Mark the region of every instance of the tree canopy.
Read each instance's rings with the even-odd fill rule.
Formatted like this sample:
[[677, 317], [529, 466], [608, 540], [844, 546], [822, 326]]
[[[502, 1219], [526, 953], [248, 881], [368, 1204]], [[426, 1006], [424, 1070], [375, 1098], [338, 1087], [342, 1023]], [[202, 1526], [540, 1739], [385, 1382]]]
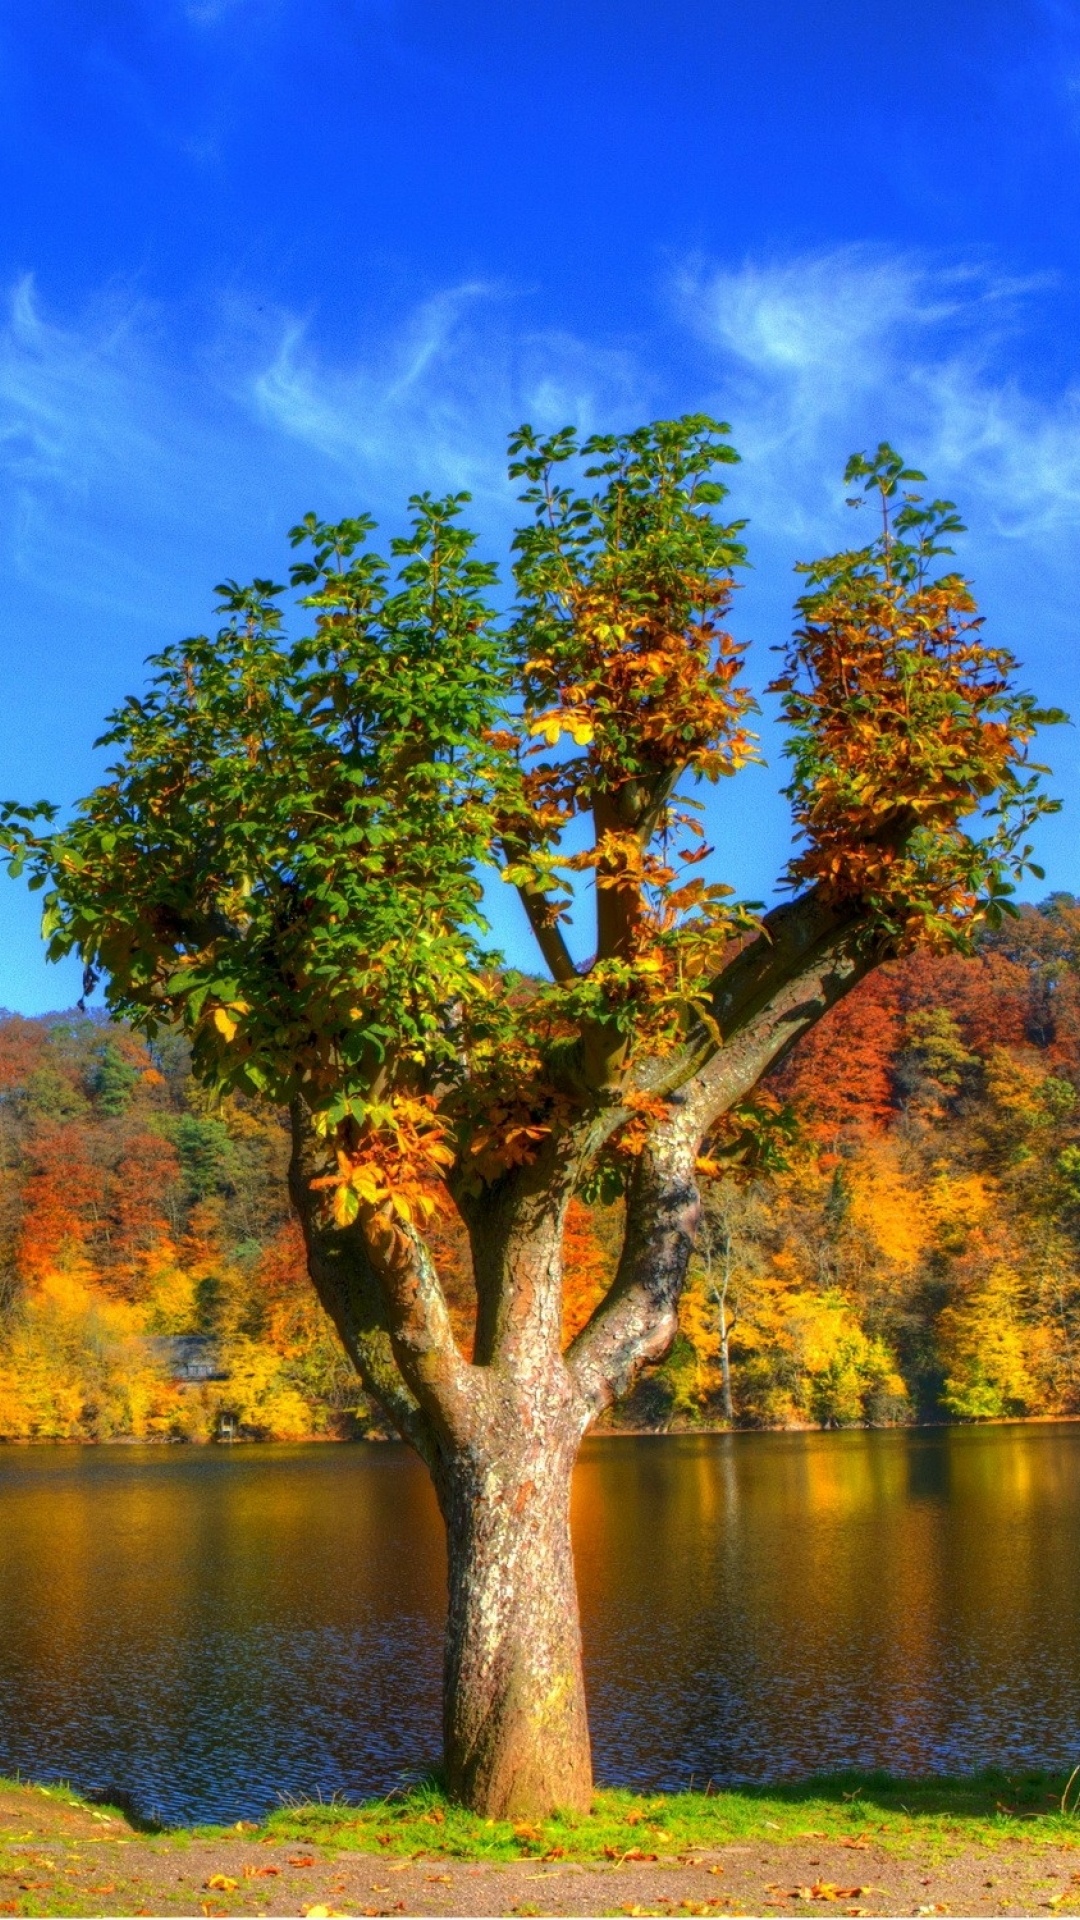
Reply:
[[[7, 831], [47, 892], [43, 924], [52, 957], [77, 950], [114, 1009], [148, 1032], [179, 1018], [208, 1082], [307, 1102], [340, 1153], [333, 1203], [343, 1225], [365, 1204], [409, 1220], [430, 1210], [430, 1180], [490, 1181], [588, 1102], [630, 1101], [613, 1141], [633, 1148], [636, 1109], [678, 1086], [725, 1037], [720, 974], [761, 922], [703, 869], [710, 854], [693, 785], [728, 778], [757, 756], [740, 644], [727, 630], [745, 523], [724, 521], [722, 472], [736, 459], [724, 425], [698, 415], [617, 435], [515, 433], [510, 465], [531, 515], [514, 540], [515, 608], [505, 620], [493, 608], [496, 573], [461, 522], [467, 496], [412, 498], [410, 532], [378, 555], [366, 516], [328, 525], [309, 513], [289, 537], [301, 555], [290, 571], [313, 632], [287, 639], [278, 584], [219, 587], [223, 626], [158, 655], [149, 692], [124, 702], [102, 739], [119, 757], [68, 826], [43, 834], [22, 809], [7, 808]], [[857, 909], [863, 945], [957, 942], [1001, 912], [1031, 852], [1025, 836], [1047, 801], [1026, 751], [1043, 712], [1014, 686], [1012, 655], [985, 643], [969, 585], [938, 565], [960, 523], [951, 502], [923, 500], [919, 475], [885, 447], [847, 468], [881, 503], [881, 529], [862, 547], [807, 565], [798, 626], [775, 682], [787, 724], [797, 845], [785, 882], [835, 910]], [[499, 966], [484, 940], [480, 875], [492, 867], [519, 891], [549, 979], [524, 980]], [[575, 965], [563, 925], [584, 879], [595, 889], [595, 951]]]

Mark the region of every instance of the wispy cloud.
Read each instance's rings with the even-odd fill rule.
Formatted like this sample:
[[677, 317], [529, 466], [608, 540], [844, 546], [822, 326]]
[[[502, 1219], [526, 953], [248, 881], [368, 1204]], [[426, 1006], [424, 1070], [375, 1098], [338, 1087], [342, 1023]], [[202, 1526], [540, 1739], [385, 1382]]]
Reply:
[[471, 490], [492, 526], [506, 514], [505, 432], [524, 417], [548, 427], [574, 420], [584, 431], [707, 401], [732, 419], [744, 458], [737, 496], [761, 532], [785, 539], [827, 537], [840, 507], [843, 456], [884, 436], [930, 472], [937, 489], [955, 492], [986, 534], [1080, 559], [1080, 385], [1052, 391], [1024, 380], [1030, 324], [1048, 287], [974, 267], [854, 248], [733, 268], [694, 261], [672, 283], [676, 330], [698, 342], [696, 370], [658, 334], [631, 350], [527, 324], [525, 302], [501, 286], [472, 281], [437, 292], [384, 328], [358, 334], [353, 351], [328, 351], [315, 318], [230, 300], [205, 319], [199, 344], [178, 352], [165, 314], [118, 288], [75, 324], [49, 317], [28, 278], [16, 284], [0, 317], [0, 495], [7, 497], [9, 525], [59, 512], [69, 536], [122, 550], [176, 539], [178, 527], [210, 529], [227, 513], [233, 524], [285, 525], [302, 505], [331, 498], [387, 511], [419, 487]]
[[238, 18], [263, 20], [281, 13], [281, 0], [180, 0], [183, 18], [197, 28], [210, 29], [229, 24]]
[[558, 332], [515, 327], [516, 301], [496, 287], [471, 282], [436, 293], [381, 331], [358, 337], [354, 354], [326, 354], [312, 320], [231, 296], [205, 315], [200, 339], [179, 350], [167, 314], [119, 288], [76, 321], [52, 318], [27, 277], [14, 286], [0, 315], [0, 547], [24, 578], [32, 575], [49, 546], [61, 542], [65, 561], [55, 574], [56, 592], [101, 606], [138, 606], [184, 569], [265, 570], [282, 532], [308, 505], [327, 511], [369, 509], [396, 520], [409, 493], [422, 489], [471, 491], [484, 536], [502, 535], [512, 499], [505, 472], [505, 433], [525, 417], [547, 427], [575, 421], [586, 430], [648, 408], [648, 380], [629, 355]]
[[152, 442], [127, 403], [134, 370], [136, 311], [94, 315], [83, 328], [68, 330], [46, 320], [40, 312], [32, 278], [24, 277], [14, 287], [0, 332], [0, 457], [9, 475], [31, 484], [44, 481], [82, 491], [102, 465], [139, 466], [146, 460]]
[[[932, 473], [935, 486], [956, 489], [998, 535], [1050, 543], [1075, 539], [1080, 498], [1080, 386], [1049, 395], [1026, 390], [1016, 370], [1033, 304], [1052, 283], [997, 274], [980, 265], [942, 265], [910, 256], [849, 248], [737, 269], [690, 265], [677, 274], [673, 293], [680, 319], [713, 353], [726, 407], [736, 412], [756, 517], [780, 531], [808, 530], [838, 501], [840, 451], [886, 436]], [[825, 471], [836, 476], [831, 491], [822, 485]]]
[[389, 481], [409, 492], [419, 484], [467, 490], [486, 502], [506, 502], [505, 433], [525, 417], [544, 427], [574, 421], [586, 432], [629, 405], [644, 404], [649, 384], [642, 368], [624, 353], [556, 331], [539, 332], [514, 326], [514, 301], [503, 289], [484, 283], [468, 283], [427, 298], [388, 339], [360, 344], [354, 362], [330, 364], [320, 356], [305, 322], [283, 317], [277, 344], [267, 361], [245, 384], [259, 417], [287, 436], [360, 473], [382, 491]]

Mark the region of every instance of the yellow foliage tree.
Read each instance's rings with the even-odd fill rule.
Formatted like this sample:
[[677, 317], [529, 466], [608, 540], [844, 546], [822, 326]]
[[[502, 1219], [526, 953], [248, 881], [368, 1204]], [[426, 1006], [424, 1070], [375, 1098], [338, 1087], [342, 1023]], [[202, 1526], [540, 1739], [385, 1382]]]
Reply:
[[0, 1438], [106, 1440], [122, 1434], [141, 1440], [168, 1433], [179, 1413], [180, 1395], [146, 1336], [143, 1310], [108, 1298], [93, 1288], [91, 1275], [74, 1264], [68, 1270], [45, 1275], [21, 1303], [12, 1323], [0, 1373]]
[[1024, 1415], [1038, 1403], [1036, 1376], [1049, 1331], [1032, 1327], [1025, 1322], [1020, 1304], [1021, 1283], [1016, 1273], [1002, 1263], [994, 1265], [984, 1279], [959, 1302], [942, 1310], [938, 1324], [939, 1348], [946, 1373], [942, 1401], [947, 1411], [965, 1420]]

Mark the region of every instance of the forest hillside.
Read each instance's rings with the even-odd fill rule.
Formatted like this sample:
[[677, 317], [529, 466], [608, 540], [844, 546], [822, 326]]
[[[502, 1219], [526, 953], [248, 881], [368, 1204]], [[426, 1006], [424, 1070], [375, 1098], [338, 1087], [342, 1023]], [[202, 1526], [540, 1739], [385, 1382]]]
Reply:
[[[881, 969], [817, 1026], [773, 1076], [733, 1163], [718, 1149], [676, 1347], [614, 1418], [623, 1426], [854, 1424], [1080, 1413], [1080, 904], [1058, 895], [983, 940], [973, 958], [916, 954]], [[265, 1438], [347, 1437], [382, 1431], [310, 1290], [285, 1191], [286, 1138], [280, 1116], [232, 1097], [215, 1104], [193, 1082], [182, 1042], [146, 1044], [118, 1025], [76, 1014], [34, 1020], [0, 1015], [0, 1439], [209, 1439], [229, 1431]], [[567, 1333], [582, 1323], [611, 1272], [615, 1208], [574, 1202], [569, 1223]], [[470, 1288], [461, 1236], [448, 1219], [436, 1226], [437, 1250], [462, 1340], [468, 1340]]]

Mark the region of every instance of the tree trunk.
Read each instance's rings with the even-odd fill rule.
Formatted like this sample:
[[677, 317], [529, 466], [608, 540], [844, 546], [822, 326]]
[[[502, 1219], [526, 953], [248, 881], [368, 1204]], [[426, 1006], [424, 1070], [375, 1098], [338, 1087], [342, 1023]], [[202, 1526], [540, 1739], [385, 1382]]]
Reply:
[[526, 1390], [503, 1379], [475, 1444], [448, 1460], [442, 1492], [449, 1551], [449, 1608], [446, 1648], [444, 1725], [447, 1784], [452, 1796], [490, 1817], [546, 1815], [556, 1808], [586, 1810], [592, 1798], [591, 1756], [583, 1679], [578, 1605], [570, 1535], [570, 1481], [584, 1423], [579, 1403], [560, 1359]]

